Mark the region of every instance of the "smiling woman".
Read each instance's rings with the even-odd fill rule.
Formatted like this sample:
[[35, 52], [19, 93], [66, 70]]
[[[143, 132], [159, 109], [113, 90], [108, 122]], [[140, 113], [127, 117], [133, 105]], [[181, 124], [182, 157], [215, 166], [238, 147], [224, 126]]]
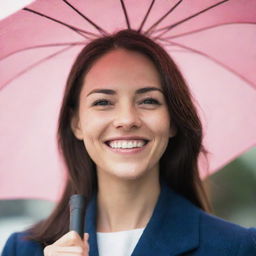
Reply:
[[[67, 83], [59, 119], [58, 140], [68, 171], [68, 180], [61, 200], [49, 218], [39, 223], [25, 232], [13, 234], [9, 239], [2, 255], [77, 255], [104, 256], [139, 255], [143, 256], [192, 255], [256, 255], [256, 230], [244, 228], [215, 217], [207, 212], [210, 208], [198, 172], [198, 158], [200, 153], [207, 153], [202, 144], [202, 126], [188, 88], [178, 68], [164, 49], [145, 36], [131, 30], [125, 30], [112, 35], [97, 39], [88, 44], [78, 56], [71, 70]], [[70, 196], [76, 193], [86, 196], [85, 236], [83, 241], [75, 232], [69, 232], [69, 210], [68, 205]]]
[[152, 62], [148, 58], [141, 54], [136, 52], [123, 49], [115, 49], [106, 54], [97, 61], [88, 72], [84, 80], [80, 96], [80, 100], [79, 109], [73, 119], [73, 130], [76, 137], [84, 142], [86, 150], [96, 165], [100, 191], [99, 196], [101, 195], [101, 189], [108, 189], [108, 193], [115, 194], [111, 190], [116, 188], [115, 182], [112, 186], [109, 186], [114, 177], [125, 179], [137, 179], [142, 176], [153, 188], [157, 188], [159, 168], [159, 160], [166, 148], [169, 140], [174, 134], [170, 127], [170, 121], [167, 104], [161, 89], [161, 84], [158, 73]]

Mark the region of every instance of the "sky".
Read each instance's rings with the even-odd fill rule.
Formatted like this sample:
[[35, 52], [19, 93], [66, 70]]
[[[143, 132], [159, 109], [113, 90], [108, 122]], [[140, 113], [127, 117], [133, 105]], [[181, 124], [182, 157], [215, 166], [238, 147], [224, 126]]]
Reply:
[[22, 8], [27, 5], [33, 2], [34, 0], [0, 0], [0, 19], [6, 18], [8, 16]]

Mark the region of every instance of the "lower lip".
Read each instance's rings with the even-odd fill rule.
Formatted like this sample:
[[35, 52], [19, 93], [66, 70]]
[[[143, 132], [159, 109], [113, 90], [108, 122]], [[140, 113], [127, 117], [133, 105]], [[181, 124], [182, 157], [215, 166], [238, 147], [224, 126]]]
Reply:
[[126, 149], [120, 148], [112, 148], [109, 146], [105, 144], [108, 148], [109, 149], [113, 152], [125, 155], [128, 155], [138, 153], [144, 150], [149, 143], [150, 142], [146, 143], [143, 147], [133, 148]]

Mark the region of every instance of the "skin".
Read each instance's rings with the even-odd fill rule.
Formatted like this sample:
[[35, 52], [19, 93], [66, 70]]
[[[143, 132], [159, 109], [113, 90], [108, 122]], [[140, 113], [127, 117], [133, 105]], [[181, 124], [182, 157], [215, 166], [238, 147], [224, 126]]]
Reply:
[[[98, 205], [98, 231], [105, 232], [110, 232], [131, 229], [145, 226], [151, 215], [160, 191], [160, 187], [158, 178], [159, 172], [159, 161], [167, 146], [169, 138], [175, 133], [170, 126], [170, 119], [166, 102], [163, 93], [157, 90], [141, 94], [136, 94], [136, 90], [147, 87], [161, 88], [159, 75], [153, 63], [145, 56], [139, 53], [122, 49], [117, 49], [108, 53], [97, 60], [84, 78], [84, 84], [80, 96], [80, 102], [78, 114], [73, 121], [73, 130], [77, 138], [84, 141], [85, 146], [90, 156], [96, 164], [99, 184]], [[119, 136], [126, 136], [135, 135], [147, 137], [150, 141], [143, 152], [130, 155], [122, 155], [112, 152], [104, 143], [107, 139]], [[115, 91], [114, 96], [103, 93], [91, 93], [98, 89], [110, 89]], [[148, 98], [156, 99], [160, 104], [153, 104]], [[96, 101], [104, 99], [100, 104]]]
[[[113, 232], [141, 228], [146, 226], [151, 216], [160, 192], [159, 175], [159, 161], [167, 146], [169, 138], [175, 135], [175, 130], [170, 124], [170, 118], [167, 106], [162, 90], [158, 73], [153, 63], [145, 56], [139, 53], [122, 49], [116, 49], [99, 58], [91, 68], [85, 77], [80, 96], [78, 113], [74, 116], [71, 125], [72, 129], [77, 139], [82, 140], [88, 153], [96, 165], [99, 187], [97, 205], [98, 209], [97, 232]], [[104, 142], [110, 138], [124, 136], [142, 136], [150, 141], [141, 152], [126, 155], [112, 152]], [[137, 90], [146, 87], [153, 87], [159, 89], [137, 94]], [[114, 90], [115, 94], [97, 93], [92, 91], [100, 89]], [[70, 247], [69, 239], [64, 240], [61, 246], [66, 248]], [[83, 248], [78, 236], [74, 245]], [[60, 246], [53, 244], [51, 250]], [[47, 256], [60, 254], [44, 254]], [[89, 244], [85, 241], [87, 249]]]
[[83, 241], [80, 237], [75, 231], [70, 231], [59, 239], [53, 244], [45, 247], [44, 250], [44, 256], [55, 256], [60, 255], [64, 256], [65, 255], [88, 256], [89, 254], [88, 236], [87, 232], [84, 235]]

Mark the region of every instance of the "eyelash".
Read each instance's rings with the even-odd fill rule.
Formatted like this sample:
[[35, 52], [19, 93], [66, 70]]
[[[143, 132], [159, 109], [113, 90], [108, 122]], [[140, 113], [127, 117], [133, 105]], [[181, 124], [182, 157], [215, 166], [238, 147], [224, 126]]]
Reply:
[[[103, 105], [101, 104], [98, 103], [107, 102], [111, 102], [108, 100], [104, 99], [100, 99], [96, 101], [93, 103], [93, 106], [106, 106], [104, 103]], [[150, 100], [152, 102], [154, 102], [150, 104], [153, 104], [160, 105], [159, 101], [153, 98], [147, 98], [142, 101], [142, 102]]]

